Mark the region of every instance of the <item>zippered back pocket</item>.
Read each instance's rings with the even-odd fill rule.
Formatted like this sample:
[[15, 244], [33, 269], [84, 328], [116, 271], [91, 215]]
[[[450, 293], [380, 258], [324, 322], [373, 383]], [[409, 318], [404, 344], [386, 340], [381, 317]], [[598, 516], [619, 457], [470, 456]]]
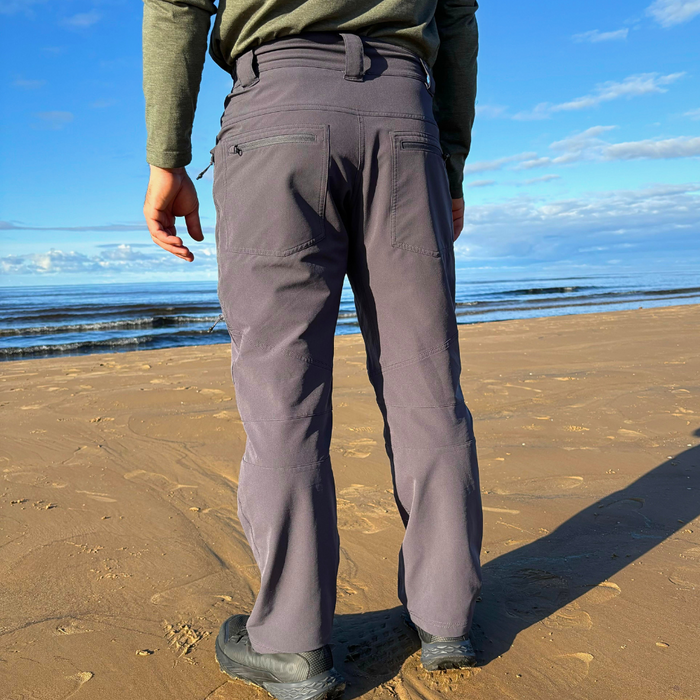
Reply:
[[242, 141], [234, 144], [229, 148], [229, 152], [241, 155], [245, 152], [253, 149], [268, 146], [285, 143], [303, 143], [316, 142], [317, 138], [315, 134], [311, 133], [296, 133], [294, 134], [282, 134], [246, 141]]
[[272, 127], [226, 136], [223, 150], [225, 165], [219, 175], [224, 180], [217, 183], [215, 174], [215, 199], [219, 216], [217, 224], [217, 245], [223, 251], [254, 255], [285, 256], [294, 254], [319, 243], [325, 236], [325, 216], [329, 155], [329, 129], [327, 125], [309, 124]]

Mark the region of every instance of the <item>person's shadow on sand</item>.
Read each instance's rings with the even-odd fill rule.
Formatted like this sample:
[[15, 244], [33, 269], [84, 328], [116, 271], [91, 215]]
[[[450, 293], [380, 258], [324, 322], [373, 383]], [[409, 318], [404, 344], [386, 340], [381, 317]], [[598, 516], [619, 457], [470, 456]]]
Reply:
[[[548, 535], [489, 561], [483, 567], [483, 598], [477, 605], [472, 636], [482, 666], [509, 650], [518, 634], [529, 627], [552, 616], [554, 627], [559, 615], [562, 626], [577, 625], [577, 618], [587, 615], [569, 604], [594, 589], [595, 595], [612, 597], [620, 591], [609, 579], [680, 530], [700, 514], [700, 445], [668, 459], [626, 487], [605, 497], [576, 514]], [[351, 700], [396, 676], [406, 659], [420, 648], [417, 637], [403, 625], [401, 607], [389, 610], [337, 616], [335, 656], [350, 681], [345, 697]], [[700, 437], [700, 428], [693, 435]]]

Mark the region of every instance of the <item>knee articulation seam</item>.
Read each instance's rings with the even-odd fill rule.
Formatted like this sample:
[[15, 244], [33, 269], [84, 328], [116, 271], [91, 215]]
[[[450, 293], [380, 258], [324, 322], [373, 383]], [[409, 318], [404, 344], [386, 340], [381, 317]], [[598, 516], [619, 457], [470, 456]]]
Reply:
[[246, 464], [257, 469], [263, 469], [273, 471], [306, 471], [314, 469], [325, 463], [330, 461], [330, 455], [326, 455], [319, 460], [298, 465], [282, 466], [278, 466], [272, 467], [254, 463], [244, 458], [241, 460]]
[[291, 416], [287, 418], [253, 419], [245, 418], [241, 415], [241, 420], [245, 426], [246, 423], [288, 422], [316, 417], [321, 417], [332, 413], [332, 409], [328, 409], [330, 410], [319, 413], [305, 414], [297, 416]]
[[431, 356], [447, 349], [458, 336], [457, 332], [439, 345], [423, 351], [416, 357], [399, 361], [384, 367], [379, 366], [372, 369], [369, 373], [371, 375], [382, 375], [388, 372], [418, 363]]

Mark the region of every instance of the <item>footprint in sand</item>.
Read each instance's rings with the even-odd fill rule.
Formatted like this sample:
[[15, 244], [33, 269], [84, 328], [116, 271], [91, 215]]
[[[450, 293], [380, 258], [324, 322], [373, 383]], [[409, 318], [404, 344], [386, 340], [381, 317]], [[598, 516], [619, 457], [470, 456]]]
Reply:
[[700, 589], [700, 569], [696, 567], [681, 566], [676, 568], [669, 577], [669, 580], [678, 587], [685, 590], [696, 590]]
[[152, 472], [148, 472], [144, 470], [134, 470], [123, 475], [126, 480], [139, 480], [143, 481], [149, 485], [159, 488], [160, 490], [169, 491], [180, 489], [197, 489], [199, 486], [182, 484], [175, 482], [163, 474]]
[[581, 605], [586, 606], [603, 604], [612, 600], [621, 594], [621, 588], [616, 584], [609, 581], [605, 581], [586, 589], [585, 591], [576, 601]]
[[351, 457], [363, 459], [370, 456], [373, 448], [377, 443], [373, 438], [361, 438], [359, 439], [345, 442], [336, 449], [345, 457]]
[[56, 627], [54, 634], [59, 635], [68, 635], [81, 634], [93, 632], [93, 630], [87, 627], [85, 624], [78, 620], [69, 619]]
[[[57, 656], [52, 659], [35, 659], [26, 658], [14, 662], [15, 674], [10, 680], [12, 688], [3, 688], [4, 692], [10, 691], [8, 695], [3, 695], [1, 700], [26, 700], [30, 699], [43, 700], [65, 700], [76, 697], [83, 697], [83, 693], [79, 693], [80, 689], [94, 677], [94, 673], [87, 671], [81, 671], [75, 672], [75, 667], [66, 659]], [[35, 671], [39, 665], [47, 672], [40, 676]], [[29, 687], [22, 684], [31, 683]]]
[[387, 683], [386, 687], [400, 700], [442, 700], [446, 698], [453, 698], [466, 697], [463, 693], [468, 692], [470, 679], [481, 672], [481, 668], [468, 668], [456, 670], [446, 670], [438, 673], [425, 671], [421, 665], [417, 654], [407, 660], [397, 678]]
[[[514, 696], [512, 685], [500, 685], [498, 678], [494, 678], [496, 694], [500, 697], [515, 698], [558, 697], [573, 698], [572, 691], [587, 678], [591, 665], [595, 660], [593, 655], [587, 652], [576, 652], [539, 659], [538, 663], [527, 665], [517, 683], [517, 692]], [[577, 693], [575, 697], [595, 697], [590, 695], [581, 695]]]
[[545, 495], [551, 497], [564, 496], [568, 491], [580, 487], [584, 481], [583, 477], [577, 476], [554, 476], [514, 481], [502, 486], [497, 486], [492, 489], [493, 493], [501, 495]]
[[680, 554], [681, 558], [690, 560], [700, 562], [700, 547], [693, 547]]
[[164, 622], [165, 636], [172, 650], [180, 657], [190, 654], [203, 639], [209, 636], [209, 632], [202, 631], [195, 628], [188, 623], [184, 622], [170, 623]]
[[345, 548], [340, 547], [340, 562], [337, 582], [339, 611], [346, 612], [360, 611], [366, 609], [366, 587], [358, 580], [358, 567]]
[[385, 681], [394, 677], [406, 659], [416, 652], [420, 647], [417, 637], [404, 623], [398, 608], [389, 611], [365, 612], [360, 615], [340, 615], [336, 623], [336, 634], [339, 659], [343, 659], [347, 677], [359, 680], [352, 685], [364, 685], [362, 679], [375, 683]]
[[56, 489], [65, 488], [68, 484], [60, 482], [52, 482], [42, 473], [30, 471], [15, 471], [4, 474], [5, 480], [11, 483], [29, 486], [47, 488], [52, 488]]
[[360, 531], [366, 534], [372, 534], [386, 528], [386, 518], [393, 516], [396, 512], [395, 503], [390, 493], [378, 490], [368, 486], [354, 484], [339, 492], [337, 500], [338, 516], [338, 525], [339, 529]]
[[551, 615], [543, 620], [543, 624], [550, 629], [591, 629], [593, 625], [590, 615], [579, 608], [578, 604], [575, 602], [555, 612]]
[[509, 576], [506, 586], [509, 593], [505, 602], [506, 613], [510, 616], [526, 620], [537, 620], [554, 615], [551, 611], [563, 610], [571, 599], [570, 586], [564, 578], [545, 570], [533, 569], [522, 569]]

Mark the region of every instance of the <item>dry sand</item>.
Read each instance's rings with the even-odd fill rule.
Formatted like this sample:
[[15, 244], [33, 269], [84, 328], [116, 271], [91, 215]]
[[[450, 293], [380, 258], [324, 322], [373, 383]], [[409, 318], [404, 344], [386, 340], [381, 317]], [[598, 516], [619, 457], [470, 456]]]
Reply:
[[[332, 454], [338, 490], [342, 556], [338, 588], [335, 658], [350, 682], [345, 698], [616, 699], [700, 699], [700, 305], [462, 326], [463, 389], [475, 417], [485, 511], [484, 588], [477, 610], [474, 637], [482, 662], [475, 671], [427, 673], [420, 669], [416, 641], [403, 627], [394, 588], [402, 525], [394, 507], [379, 415], [365, 373], [363, 343], [358, 336], [338, 337], [334, 395], [335, 431]], [[220, 622], [231, 613], [250, 610], [257, 586], [256, 569], [236, 515], [236, 479], [245, 440], [229, 375], [228, 345], [6, 363], [1, 366], [2, 445], [0, 459], [0, 699], [211, 700], [266, 698], [267, 693], [222, 676], [214, 660], [213, 641]]]

